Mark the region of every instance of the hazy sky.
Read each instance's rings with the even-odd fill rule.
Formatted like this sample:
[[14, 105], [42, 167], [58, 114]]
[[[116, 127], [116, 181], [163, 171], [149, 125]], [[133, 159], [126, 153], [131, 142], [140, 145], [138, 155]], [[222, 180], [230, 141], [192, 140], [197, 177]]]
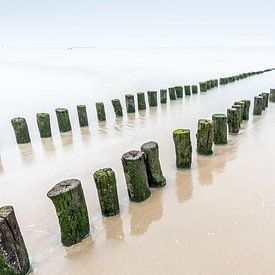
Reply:
[[165, 0], [108, 0], [32, 0], [0, 0], [0, 45], [9, 46], [194, 46], [205, 46], [209, 45], [220, 46], [275, 46], [275, 21], [274, 17], [275, 5], [275, 0], [256, 1], [252, 0], [232, 0], [228, 1], [216, 0], [181, 0]]

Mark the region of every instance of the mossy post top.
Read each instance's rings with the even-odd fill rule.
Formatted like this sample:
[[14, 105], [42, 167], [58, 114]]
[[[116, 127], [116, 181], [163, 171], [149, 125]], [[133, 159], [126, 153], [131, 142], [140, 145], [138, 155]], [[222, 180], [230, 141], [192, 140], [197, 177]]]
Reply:
[[41, 112], [40, 112], [36, 114], [37, 117], [44, 118], [49, 117], [49, 113]]
[[58, 112], [67, 112], [68, 110], [69, 109], [58, 107], [60, 108], [56, 108], [55, 111]]
[[14, 208], [10, 205], [6, 205], [8, 206], [4, 206], [0, 208], [0, 218], [5, 218], [12, 212], [14, 212]]
[[190, 130], [188, 129], [176, 129], [173, 131], [173, 135], [182, 135], [182, 134], [186, 135], [190, 134]]
[[201, 124], [212, 124], [214, 123], [210, 120], [206, 119], [199, 119], [198, 122], [199, 126]]
[[142, 151], [145, 150], [155, 149], [159, 147], [158, 146], [157, 142], [151, 141], [144, 143], [141, 147]]
[[64, 193], [68, 192], [72, 190], [79, 185], [81, 185], [81, 183], [79, 180], [75, 179], [67, 179], [69, 180], [65, 180], [58, 183], [50, 190], [48, 191], [47, 196], [50, 198], [58, 196]]
[[26, 119], [22, 117], [15, 117], [17, 118], [12, 118], [11, 121], [12, 123], [16, 123], [21, 122], [19, 123], [23, 122], [26, 122]]
[[214, 118], [226, 118], [226, 115], [225, 114], [217, 113], [218, 114], [213, 114], [212, 116], [212, 120]]
[[133, 160], [137, 160], [141, 158], [143, 155], [144, 157], [144, 152], [136, 150], [133, 150], [129, 151], [125, 153], [122, 155], [122, 159]]
[[99, 178], [103, 176], [104, 176], [108, 175], [107, 176], [114, 173], [112, 169], [109, 167], [105, 168], [99, 169], [98, 170], [94, 172], [93, 177], [95, 178]]

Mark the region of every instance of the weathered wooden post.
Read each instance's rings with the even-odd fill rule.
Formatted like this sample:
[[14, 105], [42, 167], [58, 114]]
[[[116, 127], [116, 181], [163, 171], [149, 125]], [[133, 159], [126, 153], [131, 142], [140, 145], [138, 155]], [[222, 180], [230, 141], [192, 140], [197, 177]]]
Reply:
[[206, 81], [207, 89], [211, 89], [211, 80], [208, 80]]
[[149, 106], [153, 107], [157, 106], [157, 91], [148, 91], [147, 94], [148, 94], [148, 98]]
[[160, 100], [161, 104], [163, 104], [167, 103], [167, 89], [161, 89], [160, 92]]
[[134, 95], [130, 94], [126, 94], [125, 97], [126, 105], [127, 113], [134, 113], [135, 111], [135, 104]]
[[69, 115], [68, 109], [62, 108], [58, 108], [56, 109], [55, 110], [56, 114], [58, 123], [58, 126], [61, 133], [71, 131], [71, 125]]
[[214, 87], [218, 87], [218, 83], [219, 83], [218, 79], [214, 79]]
[[145, 153], [145, 162], [148, 180], [149, 186], [152, 187], [161, 187], [166, 185], [166, 180], [164, 176], [163, 175], [159, 159], [159, 151], [158, 144], [155, 142], [151, 141], [146, 143], [141, 146], [141, 151]]
[[[145, 110], [146, 108], [145, 96], [144, 92], [138, 92], [137, 95], [138, 106], [138, 110]], [[134, 106], [134, 111], [131, 112], [135, 112], [135, 106], [133, 101], [132, 105]], [[127, 100], [126, 102], [126, 107], [127, 105]], [[128, 106], [127, 109], [128, 111]], [[132, 106], [131, 109], [132, 111]]]
[[31, 141], [30, 138], [27, 122], [26, 122], [25, 118], [19, 117], [17, 118], [13, 118], [11, 121], [12, 127], [13, 127], [17, 142], [19, 144], [29, 143]]
[[200, 92], [206, 92], [207, 90], [207, 84], [204, 80], [204, 82], [199, 82], [200, 90]]
[[241, 121], [242, 122], [245, 109], [245, 103], [242, 101], [237, 101], [233, 103], [235, 104], [233, 105], [240, 105], [241, 107], [241, 119], [240, 117]]
[[227, 119], [229, 131], [230, 134], [235, 134], [239, 133], [239, 129], [240, 127], [239, 125], [238, 110], [234, 108], [228, 108], [227, 111]]
[[232, 109], [233, 108], [237, 109], [237, 115], [238, 119], [239, 129], [241, 127], [242, 117], [242, 106], [240, 105], [232, 105]]
[[270, 100], [271, 102], [275, 102], [275, 89], [270, 89]]
[[214, 79], [210, 80], [211, 89], [212, 88], [216, 87], [215, 86], [215, 80]]
[[176, 164], [177, 168], [188, 168], [191, 166], [192, 158], [192, 148], [190, 136], [190, 130], [188, 129], [177, 129], [173, 131], [173, 138], [175, 146], [176, 158]]
[[264, 95], [265, 95], [266, 99], [265, 104], [266, 109], [267, 108], [269, 103], [268, 104], [269, 100], [269, 93], [265, 92], [261, 94]]
[[130, 200], [137, 202], [145, 201], [151, 194], [149, 187], [148, 180], [145, 163], [145, 156], [144, 152], [133, 150], [123, 154], [122, 159], [122, 163], [126, 182], [129, 196]]
[[196, 85], [192, 85], [192, 94], [194, 94], [198, 93], [198, 86]]
[[90, 231], [88, 213], [86, 205], [85, 199], [80, 181], [76, 179], [70, 179], [58, 183], [46, 194], [52, 201], [55, 207], [56, 211], [59, 221], [61, 233], [61, 241], [64, 246], [70, 246], [80, 242], [88, 235]]
[[16, 218], [14, 210], [12, 206], [5, 206], [0, 208], [0, 274], [5, 275], [25, 275], [29, 273], [30, 269], [30, 264], [27, 250]]
[[183, 87], [181, 86], [176, 86], [175, 89], [177, 98], [183, 98]]
[[243, 120], [249, 120], [249, 116], [250, 104], [250, 100], [242, 100], [242, 103], [243, 101], [245, 105], [244, 105]]
[[88, 125], [88, 119], [86, 107], [85, 105], [77, 105], [77, 110], [79, 123], [80, 127], [87, 127]]
[[260, 115], [262, 114], [263, 98], [262, 96], [255, 96], [254, 98], [254, 102], [253, 115]]
[[261, 96], [262, 96], [263, 100], [263, 110], [265, 110], [266, 106], [267, 104], [268, 106], [268, 94], [266, 93], [262, 93], [258, 95]]
[[200, 154], [205, 155], [209, 155], [213, 153], [212, 149], [213, 143], [213, 130], [214, 130], [213, 126], [213, 122], [209, 120], [205, 119], [199, 119], [198, 122], [198, 127], [196, 136], [197, 140], [197, 152]]
[[51, 130], [50, 119], [50, 115], [47, 113], [37, 113], [36, 118], [39, 131], [41, 139], [42, 138], [47, 138], [52, 136]]
[[170, 87], [169, 89], [168, 87], [169, 95], [170, 100], [176, 100], [176, 92], [174, 87]]
[[185, 85], [184, 87], [185, 95], [191, 95], [191, 89], [190, 85]]
[[123, 112], [121, 103], [119, 99], [114, 99], [110, 101], [112, 102], [112, 104], [116, 117], [119, 117], [123, 116]]
[[94, 180], [97, 188], [97, 191], [101, 209], [102, 215], [107, 216], [112, 216], [118, 214], [120, 210], [119, 207], [119, 203], [117, 191], [116, 180], [114, 171], [110, 168], [103, 168], [105, 169], [100, 169], [96, 171], [93, 175]]
[[212, 118], [214, 129], [214, 143], [217, 145], [223, 144], [227, 144], [227, 119], [226, 115], [222, 114], [214, 114], [213, 113]]
[[98, 121], [106, 121], [106, 116], [105, 112], [104, 103], [102, 102], [96, 102], [96, 109]]

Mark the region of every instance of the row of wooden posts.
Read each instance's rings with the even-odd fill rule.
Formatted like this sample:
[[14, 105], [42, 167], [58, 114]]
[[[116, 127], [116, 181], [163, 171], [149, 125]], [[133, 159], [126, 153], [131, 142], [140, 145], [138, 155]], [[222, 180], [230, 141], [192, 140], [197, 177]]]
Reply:
[[[182, 86], [171, 87], [167, 89], [161, 89], [159, 93], [160, 99], [160, 103], [163, 104], [167, 103], [167, 93], [169, 95], [170, 100], [175, 100], [178, 98], [183, 98], [184, 93], [186, 96], [198, 93], [198, 85], [186, 85]], [[205, 92], [210, 89], [218, 86], [218, 84], [223, 85], [243, 79], [248, 77], [270, 71], [273, 69], [266, 69], [268, 70], [244, 73], [234, 76], [226, 77], [199, 82], [199, 86], [200, 92]], [[15, 135], [17, 143], [22, 144], [31, 142], [29, 131], [26, 119], [22, 117], [12, 118], [11, 122]], [[48, 138], [52, 136], [50, 114], [48, 113], [37, 113], [36, 118], [38, 128], [41, 138]], [[68, 109], [64, 108], [55, 109], [59, 130], [62, 133], [71, 131], [71, 123]], [[88, 127], [88, 119], [87, 110], [85, 105], [77, 105], [78, 118], [80, 127]], [[125, 94], [125, 100], [127, 113], [134, 113], [136, 109], [135, 104], [135, 96], [132, 94]], [[99, 121], [106, 121], [105, 107], [103, 102], [96, 102], [96, 107], [97, 117]], [[123, 109], [119, 98], [111, 100], [116, 117], [120, 117], [123, 116]], [[154, 107], [158, 105], [158, 95], [157, 91], [148, 91], [147, 93], [149, 106]], [[138, 110], [146, 110], [145, 92], [137, 92], [137, 102]]]
[[[76, 179], [68, 179], [55, 185], [47, 194], [53, 203], [56, 211], [59, 222], [61, 234], [61, 241], [63, 245], [68, 247], [82, 241], [90, 232], [90, 225], [85, 198], [80, 181]], [[140, 150], [133, 150], [123, 154], [121, 158], [129, 197], [131, 201], [140, 202], [149, 198], [151, 194], [150, 187], [162, 187], [166, 185], [166, 180], [162, 172], [159, 157], [159, 152], [158, 143], [151, 141], [142, 145]], [[27, 250], [12, 206], [5, 206], [0, 209], [0, 268], [1, 274], [14, 274], [24, 275], [28, 273], [30, 269], [30, 263]], [[227, 115], [223, 114], [213, 114], [212, 120], [204, 119], [199, 119], [196, 136], [197, 140], [197, 154], [208, 155], [213, 154], [213, 144], [227, 144], [227, 131], [230, 134], [236, 134], [240, 131], [241, 121], [249, 119], [250, 100], [241, 100], [234, 103], [232, 107], [227, 109]], [[116, 215], [120, 212], [115, 172], [110, 168], [96, 170], [93, 176], [97, 190], [102, 215], [109, 216]], [[173, 133], [176, 157], [176, 166], [179, 168], [190, 168], [192, 161], [192, 147], [189, 129], [175, 129]], [[254, 98], [254, 102], [253, 115], [260, 115], [265, 108], [268, 107], [269, 93], [263, 93]], [[270, 100], [275, 102], [275, 89], [270, 89]]]

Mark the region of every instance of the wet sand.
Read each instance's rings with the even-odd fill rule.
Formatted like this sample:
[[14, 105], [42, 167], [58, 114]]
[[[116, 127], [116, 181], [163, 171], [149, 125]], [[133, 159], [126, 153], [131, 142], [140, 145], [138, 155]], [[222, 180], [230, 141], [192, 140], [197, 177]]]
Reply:
[[[210, 118], [214, 112], [224, 112], [236, 99], [251, 98], [273, 84], [274, 72], [263, 76], [252, 78], [224, 87], [212, 90], [204, 94], [194, 95], [154, 108], [95, 126], [90, 129], [83, 129], [31, 144], [19, 146], [16, 152], [2, 154], [0, 169], [1, 191], [1, 204], [12, 204], [15, 208], [19, 223], [31, 258], [34, 274], [192, 274], [271, 274], [275, 267], [275, 218], [275, 176], [273, 169], [275, 162], [274, 150], [275, 142], [273, 135], [275, 131], [275, 104], [271, 104], [261, 117], [251, 117], [248, 123], [243, 124], [241, 133], [236, 136], [230, 136], [228, 146], [214, 146], [214, 154], [208, 157], [196, 155], [195, 132], [198, 118]], [[88, 207], [91, 226], [91, 236], [80, 244], [68, 249], [61, 247], [58, 222], [52, 203], [46, 196], [47, 191], [56, 183], [67, 178], [79, 178], [82, 183]], [[140, 148], [141, 144], [152, 139], [159, 143], [161, 164], [167, 181], [167, 186], [160, 189], [152, 189], [152, 196], [143, 203], [129, 203], [120, 158], [127, 150]], [[116, 173], [121, 210], [121, 214], [107, 219], [101, 216], [92, 174], [97, 168], [112, 167]], [[175, 155], [171, 131], [177, 127], [190, 128], [192, 133], [193, 155], [192, 170], [177, 170], [175, 166]]]

